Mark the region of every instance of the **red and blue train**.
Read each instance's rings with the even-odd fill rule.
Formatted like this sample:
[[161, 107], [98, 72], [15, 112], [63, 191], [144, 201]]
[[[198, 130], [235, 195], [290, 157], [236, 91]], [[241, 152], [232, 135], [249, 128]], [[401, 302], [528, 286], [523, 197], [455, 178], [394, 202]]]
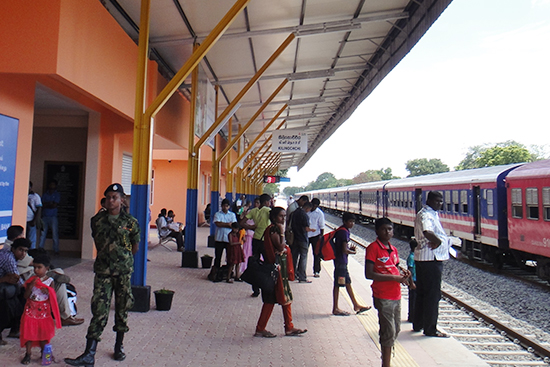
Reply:
[[322, 208], [332, 211], [350, 211], [368, 222], [380, 217], [388, 217], [393, 221], [397, 232], [412, 237], [415, 215], [425, 203], [428, 192], [434, 190], [442, 193], [444, 202], [440, 215], [441, 222], [448, 234], [461, 239], [460, 246], [461, 252], [471, 258], [488, 261], [499, 267], [506, 261], [514, 261], [522, 266], [536, 266], [538, 276], [543, 279], [550, 280], [550, 159], [528, 163], [521, 163], [390, 180], [304, 192], [297, 194], [320, 198]]

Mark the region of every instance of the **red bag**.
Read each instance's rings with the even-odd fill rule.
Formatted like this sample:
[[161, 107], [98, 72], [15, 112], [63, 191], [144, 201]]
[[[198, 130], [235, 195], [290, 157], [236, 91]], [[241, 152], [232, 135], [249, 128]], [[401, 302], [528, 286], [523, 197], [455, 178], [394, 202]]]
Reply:
[[334, 244], [333, 240], [336, 232], [344, 229], [340, 226], [338, 229], [325, 234], [320, 238], [315, 246], [315, 254], [319, 256], [323, 260], [327, 261], [335, 259], [334, 250], [333, 248]]

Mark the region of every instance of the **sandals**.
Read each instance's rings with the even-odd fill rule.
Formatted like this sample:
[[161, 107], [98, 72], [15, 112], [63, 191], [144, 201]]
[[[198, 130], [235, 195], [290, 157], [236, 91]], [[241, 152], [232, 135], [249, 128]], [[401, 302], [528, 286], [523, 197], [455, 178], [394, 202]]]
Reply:
[[365, 306], [367, 307], [362, 307], [358, 310], [356, 312], [357, 315], [362, 314], [362, 313], [367, 311], [371, 309], [373, 307], [369, 306]]
[[298, 336], [307, 332], [307, 329], [292, 329], [292, 330], [285, 332], [285, 336]]
[[253, 335], [256, 337], [273, 338], [277, 337], [276, 336], [276, 335], [266, 330], [262, 331], [258, 331]]
[[21, 364], [27, 365], [30, 364], [31, 360], [31, 355], [26, 353], [24, 357], [21, 361]]
[[451, 337], [448, 334], [441, 332], [438, 330], [436, 330], [435, 333], [431, 334], [425, 334], [425, 336], [432, 337], [447, 338]]
[[338, 316], [349, 316], [350, 314], [351, 313], [342, 310], [338, 310], [340, 311], [333, 312], [333, 315]]

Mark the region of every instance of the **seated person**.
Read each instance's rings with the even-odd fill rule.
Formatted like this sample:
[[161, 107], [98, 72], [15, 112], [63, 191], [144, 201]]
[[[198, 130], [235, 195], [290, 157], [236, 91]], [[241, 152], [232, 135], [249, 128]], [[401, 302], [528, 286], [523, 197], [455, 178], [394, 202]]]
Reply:
[[1, 332], [8, 327], [12, 327], [8, 337], [18, 338], [19, 334], [20, 319], [22, 315], [25, 302], [22, 291], [22, 287], [23, 282], [17, 267], [17, 261], [23, 259], [31, 245], [30, 240], [23, 238], [17, 238], [9, 241], [13, 243], [5, 243], [0, 253], [0, 345], [4, 345], [7, 343], [1, 339]]
[[[55, 282], [53, 287], [56, 291], [58, 306], [60, 311], [61, 321], [63, 326], [79, 325], [83, 323], [84, 319], [75, 317], [77, 316], [71, 314], [67, 293], [66, 283], [70, 283], [70, 278], [66, 276], [61, 268], [55, 268], [52, 264], [51, 269], [48, 273], [48, 276], [53, 278]], [[30, 254], [25, 253], [25, 255], [22, 260], [17, 260], [17, 266], [19, 274], [23, 282], [25, 281], [34, 275], [34, 269], [32, 265], [33, 255], [38, 254], [46, 254], [46, 251], [42, 248], [28, 250], [32, 253]], [[4, 248], [10, 248], [14, 240], [20, 238], [24, 238], [24, 231], [22, 226], [16, 225], [8, 227], [7, 234], [8, 239], [4, 245]]]
[[209, 202], [206, 207], [204, 211], [204, 214], [205, 220], [208, 224], [210, 223], [211, 211], [211, 205]]
[[182, 232], [184, 225], [183, 223], [175, 221], [175, 214], [172, 210], [168, 210], [167, 216], [166, 218], [168, 223], [168, 227], [173, 231], [175, 231]]
[[181, 231], [175, 231], [169, 228], [168, 223], [167, 216], [167, 210], [164, 208], [162, 208], [156, 220], [156, 225], [161, 239], [167, 237], [172, 237], [176, 239], [177, 247], [178, 251], [183, 251], [184, 247], [183, 235]]

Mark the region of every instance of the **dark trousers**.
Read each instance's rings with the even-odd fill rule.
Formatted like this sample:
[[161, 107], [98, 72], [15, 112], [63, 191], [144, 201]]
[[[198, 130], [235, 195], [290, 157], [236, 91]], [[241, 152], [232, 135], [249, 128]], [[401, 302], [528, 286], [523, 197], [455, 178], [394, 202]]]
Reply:
[[413, 322], [414, 318], [415, 311], [416, 295], [416, 289], [410, 289], [409, 287], [408, 294], [408, 319], [406, 319], [410, 322]]
[[308, 246], [309, 246], [308, 242], [302, 242], [295, 239], [293, 244], [291, 247], [291, 251], [293, 259], [296, 278], [300, 281], [304, 281], [307, 280], [306, 270], [307, 260]]
[[220, 242], [216, 241], [215, 244], [215, 253], [214, 266], [218, 268], [221, 266], [221, 259], [223, 254], [224, 248], [226, 251], [226, 255], [229, 243], [227, 242]]
[[180, 249], [184, 247], [184, 243], [183, 234], [180, 232], [175, 231], [171, 231], [171, 233], [167, 235], [169, 236], [168, 237], [176, 238], [177, 248]]
[[[260, 259], [260, 256], [263, 254], [264, 250], [264, 243], [262, 240], [254, 239], [253, 237], [252, 244], [252, 257], [257, 258], [255, 259]], [[254, 293], [259, 293], [260, 289], [260, 288], [253, 286], [252, 287]]]
[[320, 256], [316, 255], [315, 252], [315, 247], [317, 243], [321, 237], [321, 235], [318, 235], [313, 237], [309, 238], [309, 244], [311, 244], [313, 255], [314, 262], [313, 263], [313, 272], [316, 273], [320, 273], [321, 269], [321, 260]]
[[23, 294], [22, 289], [16, 285], [5, 283], [0, 283], [0, 333], [6, 328], [11, 327], [12, 331], [19, 331], [20, 320], [23, 312], [25, 301]]
[[438, 312], [439, 302], [441, 295], [441, 284], [443, 265], [442, 261], [416, 261], [416, 275], [417, 279], [416, 286], [416, 298], [413, 322], [413, 329], [416, 330], [424, 329], [424, 334], [430, 335], [435, 333], [437, 329]]

